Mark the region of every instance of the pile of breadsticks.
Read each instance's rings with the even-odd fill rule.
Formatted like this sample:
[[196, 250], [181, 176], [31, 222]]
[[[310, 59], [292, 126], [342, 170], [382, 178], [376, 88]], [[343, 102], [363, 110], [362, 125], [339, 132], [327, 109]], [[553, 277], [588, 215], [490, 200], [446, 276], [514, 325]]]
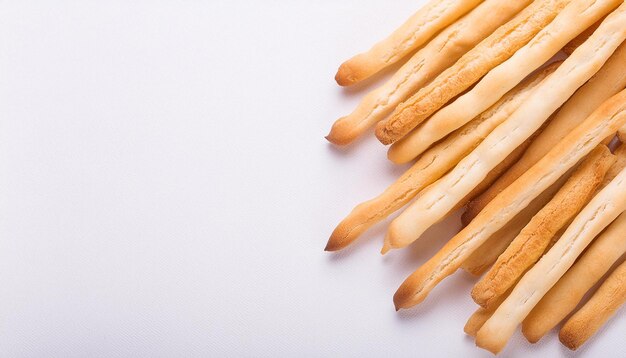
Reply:
[[342, 87], [361, 82], [393, 64], [404, 63], [388, 81], [365, 96], [354, 112], [336, 121], [326, 139], [337, 145], [349, 144], [375, 126], [375, 136], [384, 144], [390, 144], [387, 157], [395, 163], [415, 163], [396, 181], [377, 197], [358, 205], [333, 231], [325, 250], [338, 251], [355, 241], [364, 231], [400, 209], [404, 210], [389, 225], [381, 252], [403, 248], [418, 239], [428, 228], [464, 206], [463, 229], [402, 283], [393, 298], [397, 310], [420, 304], [437, 284], [460, 268], [480, 277], [470, 294], [479, 307], [466, 323], [465, 332], [475, 337], [477, 345], [494, 353], [500, 352], [520, 324], [525, 338], [534, 343], [561, 322], [559, 338], [570, 350], [582, 346], [626, 301], [626, 4], [619, 0], [431, 0], [387, 38], [341, 65], [335, 79]]

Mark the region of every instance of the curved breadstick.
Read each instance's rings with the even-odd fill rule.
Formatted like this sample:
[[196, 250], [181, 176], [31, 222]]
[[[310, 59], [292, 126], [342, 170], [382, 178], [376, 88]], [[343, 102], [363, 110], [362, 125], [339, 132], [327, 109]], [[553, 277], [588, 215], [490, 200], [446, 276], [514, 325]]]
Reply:
[[472, 291], [472, 297], [476, 303], [483, 307], [491, 307], [499, 298], [503, 294], [539, 259], [554, 236], [573, 219], [592, 197], [596, 190], [602, 182], [605, 175], [609, 169], [616, 161], [615, 157], [606, 146], [601, 144], [589, 155], [550, 201], [529, 222], [488, 272], [474, 287]]
[[370, 227], [388, 216], [406, 204], [412, 199], [423, 189], [437, 180], [453, 167], [479, 144], [490, 132], [512, 114], [538, 85], [544, 79], [557, 68], [560, 63], [555, 63], [534, 75], [519, 85], [488, 110], [422, 155], [419, 160], [394, 183], [379, 196], [371, 200], [358, 205], [352, 211], [336, 228], [333, 232], [326, 247], [326, 251], [334, 251], [344, 248]]
[[521, 48], [510, 58], [491, 70], [469, 91], [438, 111], [429, 119], [406, 136], [400, 141], [404, 150], [410, 150], [413, 158], [450, 133], [466, 123], [498, 100], [503, 95], [528, 75], [545, 63], [572, 39], [620, 4], [623, 0], [574, 0], [565, 7], [552, 22], [544, 28], [527, 44]]
[[502, 124], [495, 129], [478, 147], [458, 164], [453, 170], [422, 192], [415, 202], [410, 205], [403, 213], [390, 224], [383, 248], [383, 253], [393, 248], [402, 248], [419, 238], [425, 230], [439, 221], [483, 180], [485, 175], [544, 124], [547, 118], [599, 69], [622, 41], [626, 38], [626, 27], [622, 25], [626, 19], [626, 4], [623, 4], [606, 19], [592, 37], [568, 58], [563, 63], [553, 74], [544, 80], [530, 96], [528, 100]]
[[438, 76], [430, 83], [406, 101], [399, 105], [389, 118], [379, 122], [376, 128], [376, 135], [383, 144], [390, 144], [403, 137], [447, 102], [471, 86], [490, 70], [510, 57], [520, 48], [531, 40], [536, 33], [551, 21], [557, 14], [570, 0], [537, 0], [523, 10], [509, 22], [497, 29], [494, 33], [463, 56], [452, 66]]
[[402, 66], [384, 85], [366, 95], [358, 106], [351, 114], [336, 121], [327, 137], [330, 142], [339, 145], [349, 144], [393, 111], [395, 107], [455, 62], [464, 54], [485, 38], [529, 4], [531, 0], [508, 1], [494, 0], [487, 0], [456, 22], [445, 29], [427, 44], [416, 52], [407, 63]]
[[558, 112], [550, 123], [529, 147], [522, 158], [505, 173], [487, 190], [481, 195], [470, 203], [463, 217], [463, 222], [465, 226], [497, 195], [537, 162], [554, 146], [554, 142], [562, 138], [585, 119], [602, 103], [607, 99], [626, 87], [626, 72], [623, 67], [626, 62], [626, 42], [618, 47], [618, 48], [596, 75], [592, 78], [572, 96]]
[[[440, 251], [405, 280], [394, 296], [395, 309], [410, 307], [424, 300], [430, 291], [443, 279], [457, 270], [466, 258], [492, 235], [500, 229], [541, 193], [554, 183], [568, 170], [598, 145], [602, 139], [626, 123], [626, 89], [601, 106], [586, 120], [562, 140], [554, 145], [550, 152], [516, 181], [499, 195], [480, 213], [478, 217], [448, 242]], [[555, 77], [566, 64], [565, 62], [551, 77]], [[542, 94], [539, 88], [534, 93]]]
[[518, 236], [520, 232], [541, 209], [552, 199], [554, 195], [563, 185], [568, 177], [566, 173], [554, 184], [535, 199], [525, 208], [501, 229], [494, 234], [465, 260], [461, 267], [468, 272], [476, 276], [480, 275], [489, 268], [508, 247], [514, 239]]
[[571, 41], [566, 45], [562, 49], [565, 54], [570, 55], [583, 43], [590, 37], [593, 32], [597, 29], [604, 18], [603, 18], [598, 21], [592, 25]]
[[626, 210], [626, 170], [623, 170], [610, 184], [597, 194], [575, 219], [563, 235], [547, 253], [522, 278], [507, 298], [479, 331], [476, 338], [477, 345], [494, 353], [500, 352], [517, 327], [539, 301], [572, 265], [577, 258], [590, 242], [618, 216]]
[[[529, 342], [535, 343], [573, 311], [586, 293], [610, 268], [626, 251], [626, 214], [621, 214], [592, 244], [584, 254], [576, 263], [541, 300], [533, 309], [523, 322], [522, 327], [522, 332]], [[620, 160], [610, 170], [623, 170], [626, 166], [626, 146], [622, 146], [615, 154]], [[607, 173], [605, 180], [610, 178], [613, 173]]]
[[559, 336], [560, 342], [573, 351], [581, 346], [599, 330], [615, 313], [620, 307], [626, 303], [626, 262], [624, 262], [605, 280], [598, 290], [586, 304], [567, 321], [560, 331]]
[[357, 55], [348, 60], [341, 65], [335, 77], [338, 84], [344, 86], [351, 85], [370, 77], [385, 68], [395, 63], [425, 43], [437, 33], [479, 4], [483, 0], [432, 0], [421, 8], [387, 38], [376, 44], [369, 51]]

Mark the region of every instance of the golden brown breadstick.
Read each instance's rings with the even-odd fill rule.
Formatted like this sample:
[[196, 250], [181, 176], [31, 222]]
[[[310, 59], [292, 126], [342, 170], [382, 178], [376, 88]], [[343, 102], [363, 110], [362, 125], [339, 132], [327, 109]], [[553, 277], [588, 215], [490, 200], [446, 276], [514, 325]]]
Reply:
[[562, 187], [569, 175], [565, 174], [554, 184], [535, 199], [525, 208], [500, 230], [493, 235], [475, 251], [464, 261], [461, 267], [465, 270], [476, 276], [480, 275], [489, 268], [508, 247], [521, 231], [530, 221], [553, 197], [556, 192]]
[[592, 240], [626, 209], [626, 170], [623, 170], [610, 184], [597, 194], [575, 219], [562, 236], [548, 252], [525, 274], [517, 285], [492, 316], [479, 331], [476, 338], [477, 345], [497, 354], [504, 347], [516, 328], [546, 293], [562, 276], [569, 269], [580, 254]]
[[566, 316], [572, 312], [581, 301], [583, 297], [604, 275], [611, 267], [626, 251], [626, 214], [623, 213], [596, 239], [582, 256], [537, 304], [523, 322], [522, 327], [522, 332], [529, 342], [534, 343], [538, 341], [549, 331], [562, 321]]
[[443, 72], [427, 85], [406, 101], [399, 105], [389, 118], [379, 122], [376, 128], [376, 135], [383, 144], [393, 143], [404, 136], [447, 102], [471, 86], [490, 70], [510, 57], [520, 48], [531, 40], [533, 36], [552, 20], [557, 14], [570, 0], [537, 0], [523, 10], [509, 22], [499, 28], [492, 34], [458, 60], [454, 65]]
[[626, 301], [626, 262], [624, 262], [611, 274], [587, 303], [567, 321], [560, 331], [559, 336], [560, 342], [573, 351], [581, 346], [599, 330], [615, 313]]
[[[597, 146], [603, 138], [626, 123], [626, 89], [600, 106], [591, 116], [559, 142], [555, 144], [551, 151], [499, 195], [466, 227], [447, 243], [440, 251], [405, 280], [393, 297], [397, 309], [410, 307], [424, 300], [437, 283], [457, 270], [466, 258], [492, 235], [499, 230], [525, 207], [536, 197], [554, 183], [567, 171]], [[553, 76], [564, 82], [564, 76], [556, 76], [567, 64], [567, 60], [555, 73], [541, 84], [548, 83]], [[536, 89], [531, 96], [538, 94], [542, 99], [546, 99], [541, 89]], [[550, 84], [550, 90], [558, 90]]]
[[626, 85], [626, 72], [623, 67], [626, 62], [626, 44], [622, 44], [609, 59], [596, 75], [575, 93], [558, 112], [550, 123], [538, 138], [529, 147], [522, 158], [505, 173], [487, 190], [480, 196], [471, 202], [463, 217], [464, 225], [470, 222], [491, 200], [543, 157], [553, 146], [554, 142], [562, 138], [593, 112], [601, 103], [623, 89]]
[[348, 144], [363, 134], [368, 129], [391, 113], [395, 107], [455, 62], [464, 54], [485, 38], [529, 4], [531, 0], [508, 1], [494, 0], [486, 0], [456, 22], [445, 29], [412, 56], [410, 60], [399, 69], [388, 82], [379, 88], [367, 94], [358, 106], [351, 114], [336, 121], [327, 137], [330, 142], [340, 145]]
[[402, 146], [406, 149], [410, 149], [414, 157], [418, 155], [445, 136], [466, 123], [498, 100], [503, 95], [528, 75], [541, 66], [558, 52], [572, 39], [620, 4], [623, 0], [572, 0], [558, 15], [555, 19], [544, 28], [527, 44], [521, 48], [510, 58], [489, 71], [472, 89], [435, 113], [424, 123], [402, 139]]
[[626, 37], [626, 27], [622, 25], [626, 17], [626, 3], [606, 18], [597, 31], [552, 74], [541, 83], [531, 94], [528, 100], [503, 123], [494, 130], [488, 137], [450, 172], [424, 190], [416, 200], [399, 216], [390, 224], [383, 248], [383, 253], [393, 248], [402, 248], [419, 238], [425, 230], [439, 221], [464, 198], [485, 178], [486, 174], [543, 125], [547, 118], [560, 106], [603, 65], [617, 47]]
[[537, 85], [558, 67], [559, 63], [555, 63], [534, 75], [519, 85], [488, 110], [422, 155], [419, 160], [392, 185], [376, 198], [358, 205], [352, 211], [337, 227], [332, 234], [326, 247], [326, 251], [335, 251], [343, 248], [358, 238], [360, 234], [376, 223], [382, 220], [406, 204], [424, 188], [431, 184], [456, 165], [459, 161], [479, 144], [492, 130], [509, 117], [530, 94]]
[[602, 144], [592, 151], [589, 155], [550, 201], [529, 222], [488, 272], [474, 287], [472, 291], [472, 297], [476, 303], [483, 307], [491, 307], [499, 298], [503, 294], [541, 257], [553, 237], [575, 217], [591, 198], [601, 183], [608, 170], [616, 161], [615, 157], [606, 146]]
[[385, 68], [397, 62], [424, 44], [438, 32], [478, 5], [482, 0], [432, 0], [414, 14], [400, 27], [388, 37], [375, 45], [368, 51], [357, 55], [342, 64], [335, 77], [338, 84], [344, 86], [351, 85], [370, 77]]
[[568, 55], [571, 55], [575, 50], [577, 48], [588, 39], [591, 35], [599, 26], [602, 21], [603, 21], [604, 17], [592, 25], [571, 41], [563, 47], [563, 51]]

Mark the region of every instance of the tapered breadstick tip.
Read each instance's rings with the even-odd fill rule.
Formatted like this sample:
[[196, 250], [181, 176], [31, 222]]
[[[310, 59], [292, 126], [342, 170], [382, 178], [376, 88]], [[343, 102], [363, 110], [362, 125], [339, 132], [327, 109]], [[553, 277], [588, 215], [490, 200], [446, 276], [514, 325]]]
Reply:
[[387, 239], [386, 237], [383, 246], [381, 250], [381, 254], [384, 255], [388, 252], [389, 252], [392, 247]]
[[355, 81], [354, 75], [352, 70], [348, 64], [347, 63], [343, 63], [339, 68], [335, 76], [335, 80], [339, 86], [347, 86], [352, 85]]

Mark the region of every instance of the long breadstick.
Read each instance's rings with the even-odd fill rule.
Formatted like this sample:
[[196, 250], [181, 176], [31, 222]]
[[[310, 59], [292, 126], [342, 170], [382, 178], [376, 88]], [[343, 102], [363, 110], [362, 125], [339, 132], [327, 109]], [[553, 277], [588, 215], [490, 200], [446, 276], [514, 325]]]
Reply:
[[491, 307], [523, 274], [529, 268], [541, 257], [553, 237], [575, 217], [591, 198], [603, 180], [604, 176], [616, 160], [607, 147], [601, 144], [588, 156], [553, 198], [532, 219], [523, 229], [513, 242], [498, 259], [495, 264], [489, 271], [474, 287], [472, 291], [472, 296], [475, 302], [483, 307]]
[[342, 64], [335, 77], [338, 84], [344, 86], [351, 85], [370, 77], [385, 68], [395, 63], [425, 43], [437, 33], [479, 4], [482, 0], [432, 0], [413, 15], [400, 27], [384, 40], [374, 45], [369, 51], [357, 55]]
[[490, 70], [510, 57], [520, 48], [531, 40], [535, 34], [551, 21], [557, 14], [570, 0], [537, 0], [523, 10], [509, 22], [499, 28], [490, 36], [484, 40], [458, 60], [454, 65], [439, 75], [431, 82], [406, 101], [399, 105], [389, 118], [379, 122], [376, 128], [376, 135], [383, 144], [390, 144], [404, 136], [447, 102], [471, 86]]
[[479, 331], [476, 338], [477, 345], [494, 353], [500, 352], [516, 328], [540, 300], [571, 266], [588, 244], [618, 216], [626, 209], [626, 170], [623, 170], [611, 183], [596, 195], [588, 205], [579, 214], [556, 244], [544, 255], [538, 263], [525, 274], [507, 298]]
[[611, 274], [587, 303], [567, 321], [560, 331], [559, 336], [560, 341], [567, 347], [572, 350], [576, 350], [581, 346], [599, 330], [615, 313], [620, 307], [626, 303], [626, 262], [624, 262]]
[[[500, 229], [541, 193], [554, 183], [570, 168], [597, 146], [602, 139], [626, 123], [626, 89], [601, 106], [586, 120], [562, 140], [543, 158], [497, 197], [466, 227], [447, 243], [440, 251], [405, 280], [394, 296], [395, 309], [410, 307], [422, 301], [434, 287], [438, 283], [446, 277], [456, 271], [466, 258], [492, 235]], [[551, 76], [556, 76], [565, 63]], [[542, 94], [540, 90], [533, 92]]]
[[400, 103], [450, 66], [464, 54], [485, 38], [529, 4], [532, 0], [505, 1], [496, 0], [487, 0], [456, 22], [445, 29], [412, 56], [410, 60], [399, 69], [388, 82], [379, 88], [367, 94], [358, 106], [351, 114], [336, 121], [327, 137], [330, 142], [339, 145], [349, 144], [364, 133], [368, 129], [387, 116]]
[[371, 200], [358, 205], [352, 211], [336, 228], [333, 232], [326, 247], [326, 251], [334, 251], [344, 248], [370, 227], [388, 216], [409, 202], [423, 189], [437, 180], [453, 167], [465, 156], [470, 152], [496, 127], [510, 116], [540, 83], [544, 79], [558, 67], [560, 63], [554, 63], [519, 85], [488, 110], [422, 155], [420, 159], [395, 182], [379, 196]]
[[554, 195], [563, 185], [568, 177], [567, 173], [554, 184], [535, 199], [525, 208], [501, 229], [493, 235], [467, 258], [460, 267], [474, 275], [480, 275], [489, 268], [508, 247], [519, 234], [520, 232], [541, 209], [551, 200]]
[[529, 74], [538, 68], [552, 57], [572, 39], [620, 4], [623, 0], [572, 0], [558, 15], [555, 19], [538, 33], [530, 42], [520, 49], [510, 58], [494, 68], [481, 79], [471, 90], [443, 108], [401, 140], [402, 146], [405, 150], [410, 149], [415, 157], [456, 129], [463, 125], [494, 103], [509, 90]]
[[402, 248], [419, 238], [425, 230], [439, 221], [483, 180], [485, 175], [544, 124], [547, 118], [599, 69], [622, 41], [626, 38], [626, 27], [622, 25], [626, 19], [626, 3], [610, 14], [595, 33], [578, 49], [550, 76], [543, 81], [524, 104], [506, 121], [495, 129], [488, 137], [450, 172], [427, 188], [403, 213], [390, 224], [383, 248], [383, 253], [393, 248]]
[[[621, 214], [605, 232], [598, 237], [583, 256], [557, 283], [541, 300], [533, 309], [523, 322], [522, 327], [522, 332], [529, 342], [534, 343], [540, 340], [547, 332], [553, 328], [571, 312], [572, 312], [588, 290], [608, 271], [611, 266], [626, 250], [626, 214]], [[614, 177], [626, 167], [626, 146], [622, 145], [615, 153], [618, 160], [604, 178], [607, 185]]]
[[626, 72], [623, 67], [626, 62], [626, 44], [622, 44], [593, 78], [592, 78], [572, 96], [558, 112], [548, 126], [529, 147], [522, 158], [505, 173], [487, 190], [480, 196], [471, 202], [463, 217], [463, 223], [467, 225], [491, 200], [543, 157], [553, 146], [554, 142], [562, 138], [593, 112], [604, 101], [626, 87]]

